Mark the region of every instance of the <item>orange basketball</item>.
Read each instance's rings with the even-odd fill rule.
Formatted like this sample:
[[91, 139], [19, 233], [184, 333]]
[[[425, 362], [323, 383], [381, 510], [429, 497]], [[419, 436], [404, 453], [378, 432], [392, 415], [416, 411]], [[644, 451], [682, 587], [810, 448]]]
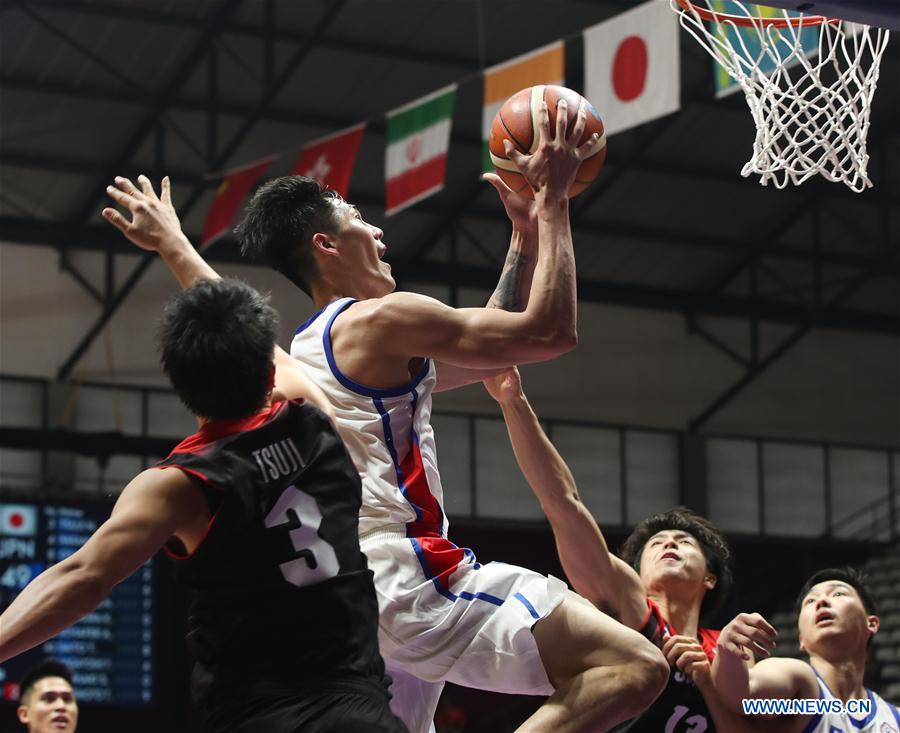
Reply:
[[539, 113], [541, 100], [547, 101], [551, 131], [555, 131], [557, 104], [560, 99], [567, 100], [568, 114], [567, 135], [571, 132], [582, 104], [586, 106], [587, 112], [586, 124], [578, 145], [588, 140], [593, 133], [598, 132], [600, 137], [589, 157], [583, 161], [576, 174], [576, 178], [568, 193], [569, 198], [579, 194], [596, 178], [603, 166], [606, 155], [606, 138], [602, 121], [597, 111], [589, 101], [573, 90], [555, 85], [538, 85], [517, 92], [504, 103], [493, 119], [489, 139], [490, 158], [497, 174], [512, 190], [532, 198], [533, 191], [513, 164], [506, 156], [502, 139], [509, 139], [518, 151], [524, 154], [534, 153], [540, 142]]

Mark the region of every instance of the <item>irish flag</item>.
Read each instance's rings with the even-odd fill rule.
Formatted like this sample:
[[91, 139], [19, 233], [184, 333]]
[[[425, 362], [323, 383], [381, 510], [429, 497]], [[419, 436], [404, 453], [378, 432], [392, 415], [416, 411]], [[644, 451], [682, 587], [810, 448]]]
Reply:
[[484, 75], [484, 98], [482, 131], [483, 143], [483, 171], [488, 172], [493, 170], [488, 147], [491, 124], [496, 113], [507, 99], [515, 93], [525, 88], [541, 84], [564, 85], [564, 45], [562, 41], [558, 41], [485, 70]]
[[454, 84], [387, 113], [387, 144], [385, 158], [386, 180], [386, 215], [389, 216], [410, 206], [443, 188], [456, 89]]

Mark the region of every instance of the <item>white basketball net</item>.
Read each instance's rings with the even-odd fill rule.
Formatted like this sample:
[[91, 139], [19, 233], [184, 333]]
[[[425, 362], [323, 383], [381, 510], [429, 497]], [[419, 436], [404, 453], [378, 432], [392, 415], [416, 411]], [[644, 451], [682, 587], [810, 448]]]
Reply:
[[[872, 98], [877, 84], [880, 61], [889, 39], [889, 31], [841, 21], [820, 22], [818, 48], [803, 49], [801, 31], [814, 25], [807, 19], [801, 28], [799, 18], [781, 10], [776, 17], [790, 20], [784, 28], [773, 27], [771, 18], [760, 18], [738, 0], [728, 4], [732, 15], [744, 14], [751, 24], [741, 27], [721, 14], [707, 26], [695, 6], [711, 10], [704, 0], [700, 0], [688, 9], [671, 0], [672, 9], [679, 13], [681, 24], [742, 88], [757, 129], [752, 156], [740, 172], [744, 178], [757, 173], [763, 186], [772, 183], [780, 190], [789, 184], [798, 185], [818, 173], [832, 182], [843, 182], [857, 193], [872, 185], [867, 175], [868, 156], [866, 146]], [[766, 73], [760, 65], [772, 68]]]

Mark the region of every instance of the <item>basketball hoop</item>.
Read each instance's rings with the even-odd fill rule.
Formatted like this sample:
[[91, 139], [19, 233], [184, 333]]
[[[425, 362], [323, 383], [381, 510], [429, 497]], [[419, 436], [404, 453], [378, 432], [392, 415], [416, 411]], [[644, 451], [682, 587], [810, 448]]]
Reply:
[[[671, 7], [679, 14], [681, 26], [691, 34], [743, 90], [757, 129], [752, 158], [742, 167], [741, 176], [760, 175], [760, 184], [783, 188], [790, 184], [799, 185], [818, 173], [832, 182], [842, 182], [857, 193], [873, 185], [866, 174], [869, 157], [866, 148], [871, 105], [878, 78], [881, 58], [890, 36], [887, 30], [820, 16], [790, 15], [783, 10], [768, 18], [752, 13], [744, 2], [733, 0], [729, 3], [741, 14], [724, 13], [714, 8], [714, 0], [670, 0]], [[806, 29], [818, 29], [816, 44], [811, 44]]]

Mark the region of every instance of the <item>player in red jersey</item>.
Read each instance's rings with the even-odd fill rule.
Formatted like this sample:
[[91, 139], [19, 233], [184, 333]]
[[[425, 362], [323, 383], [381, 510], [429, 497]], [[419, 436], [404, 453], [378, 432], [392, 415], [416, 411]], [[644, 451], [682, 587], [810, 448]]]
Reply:
[[644, 519], [625, 542], [622, 559], [610, 552], [595, 519], [581, 501], [572, 474], [542, 428], [523, 391], [518, 371], [513, 369], [484, 382], [490, 394], [500, 404], [518, 462], [551, 524], [562, 565], [574, 589], [590, 602], [659, 646], [672, 667], [668, 684], [656, 701], [637, 717], [614, 729], [636, 733], [742, 733], [752, 730], [749, 723], [727, 710], [716, 696], [709, 672], [719, 631], [700, 627], [700, 616], [712, 612], [726, 595], [732, 579], [730, 550], [720, 532], [709, 521], [682, 507]]
[[407, 729], [389, 710], [388, 684], [377, 643], [377, 608], [373, 579], [356, 537], [362, 492], [359, 477], [333, 425], [328, 404], [287, 353], [275, 349], [277, 318], [267, 299], [239, 280], [202, 280], [177, 296], [165, 311], [160, 330], [162, 362], [177, 394], [201, 423], [198, 432], [181, 442], [164, 462], [141, 473], [124, 488], [109, 518], [77, 552], [36, 577], [0, 616], [0, 662], [25, 651], [66, 629], [95, 608], [121, 582], [163, 548], [177, 561], [176, 576], [194, 592], [187, 643], [195, 662], [191, 686], [195, 701], [207, 710], [211, 732], [223, 733], [353, 733], [358, 732], [403, 733]]

